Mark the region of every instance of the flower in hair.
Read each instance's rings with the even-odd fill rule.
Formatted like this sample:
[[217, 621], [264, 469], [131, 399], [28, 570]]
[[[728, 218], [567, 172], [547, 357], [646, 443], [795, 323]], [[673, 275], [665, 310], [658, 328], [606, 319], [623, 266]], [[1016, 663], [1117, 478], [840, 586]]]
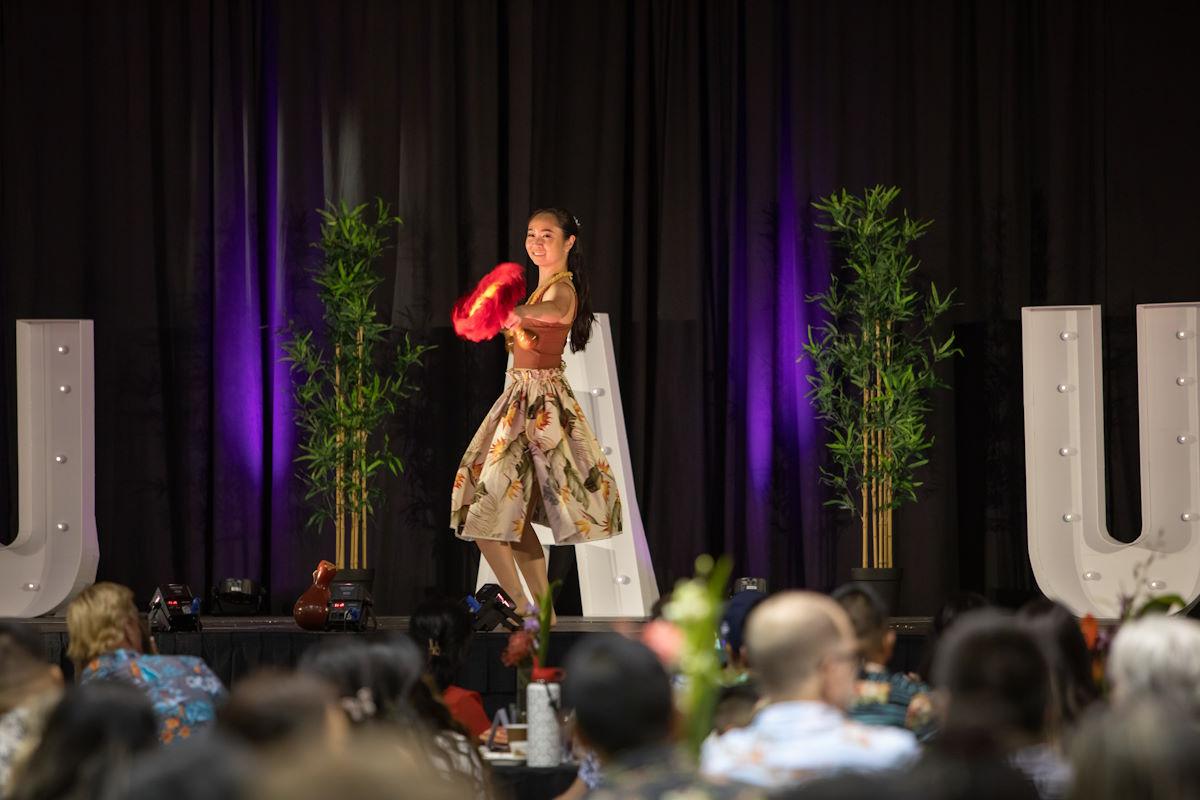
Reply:
[[343, 709], [352, 722], [359, 723], [370, 719], [375, 716], [377, 709], [371, 689], [363, 686], [356, 693], [354, 697], [342, 697], [340, 703]]

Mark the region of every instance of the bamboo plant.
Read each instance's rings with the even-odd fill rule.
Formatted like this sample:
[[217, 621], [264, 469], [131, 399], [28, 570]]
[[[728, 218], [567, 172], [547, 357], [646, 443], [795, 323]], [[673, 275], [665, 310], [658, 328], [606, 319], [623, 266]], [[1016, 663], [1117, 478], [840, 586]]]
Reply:
[[919, 263], [908, 250], [932, 223], [913, 219], [906, 212], [889, 216], [889, 208], [901, 191], [895, 187], [876, 186], [857, 196], [843, 190], [813, 203], [830, 221], [817, 226], [831, 233], [834, 246], [845, 254], [843, 267], [831, 279], [828, 290], [805, 298], [826, 311], [826, 321], [815, 329], [810, 325], [804, 351], [813, 362], [809, 396], [830, 437], [831, 467], [822, 468], [822, 479], [836, 494], [826, 503], [852, 512], [861, 524], [863, 568], [894, 568], [893, 511], [905, 502], [915, 501], [920, 484], [914, 472], [925, 463], [933, 440], [925, 425], [931, 389], [949, 387], [936, 376], [936, 364], [960, 353], [952, 333], [943, 340], [934, 335], [935, 321], [951, 307], [953, 292], [941, 295], [933, 283], [926, 294], [912, 285]]
[[407, 333], [381, 369], [382, 354], [392, 334], [391, 326], [378, 321], [371, 295], [382, 281], [372, 264], [382, 254], [388, 240], [387, 229], [402, 220], [392, 216], [383, 201], [377, 199], [372, 220], [366, 204], [350, 207], [344, 201], [321, 210], [320, 241], [312, 245], [323, 251], [323, 261], [313, 276], [323, 308], [323, 338], [327, 347], [318, 344], [312, 329], [300, 331], [292, 321], [282, 351], [294, 377], [293, 392], [296, 422], [302, 436], [296, 461], [302, 468], [299, 476], [306, 489], [305, 500], [316, 505], [307, 526], [319, 528], [332, 520], [335, 538], [335, 562], [339, 569], [368, 568], [368, 523], [381, 496], [376, 478], [383, 469], [396, 475], [404, 470], [403, 461], [393, 448], [384, 426], [402, 400], [417, 390], [409, 379], [409, 372], [431, 347], [413, 343]]

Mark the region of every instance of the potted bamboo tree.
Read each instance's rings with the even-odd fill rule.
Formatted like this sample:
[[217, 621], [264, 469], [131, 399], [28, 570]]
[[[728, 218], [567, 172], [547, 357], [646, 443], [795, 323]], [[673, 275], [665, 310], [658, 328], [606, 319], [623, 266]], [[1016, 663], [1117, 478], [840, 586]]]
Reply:
[[914, 472], [925, 463], [933, 440], [925, 425], [931, 389], [948, 388], [935, 371], [936, 364], [960, 353], [952, 334], [940, 341], [933, 332], [935, 321], [951, 307], [953, 291], [942, 296], [932, 282], [927, 293], [912, 286], [919, 264], [909, 251], [911, 244], [925, 234], [931, 222], [911, 219], [906, 211], [889, 216], [889, 208], [901, 192], [897, 187], [876, 186], [857, 196], [843, 190], [813, 203], [830, 221], [817, 226], [831, 233], [834, 246], [844, 254], [844, 263], [831, 278], [828, 290], [805, 298], [825, 310], [827, 320], [815, 329], [810, 326], [804, 352], [813, 362], [809, 396], [829, 436], [830, 467], [822, 468], [822, 481], [834, 491], [828, 503], [854, 514], [861, 527], [861, 567], [852, 570], [852, 579], [870, 583], [895, 607], [901, 571], [894, 565], [893, 512], [904, 503], [915, 501], [920, 484]]
[[284, 361], [291, 365], [296, 423], [302, 435], [296, 459], [308, 501], [315, 506], [307, 526], [319, 528], [332, 521], [335, 540], [335, 563], [339, 570], [366, 570], [369, 582], [368, 524], [380, 498], [377, 476], [384, 470], [398, 475], [405, 467], [389, 439], [385, 425], [402, 400], [417, 390], [409, 379], [409, 372], [432, 347], [412, 343], [406, 333], [389, 355], [384, 353], [393, 334], [391, 326], [378, 321], [371, 294], [382, 281], [372, 266], [388, 242], [387, 228], [402, 221], [391, 215], [382, 200], [376, 200], [373, 220], [366, 204], [350, 207], [344, 201], [321, 210], [320, 241], [312, 245], [323, 251], [323, 261], [313, 274], [323, 310], [323, 346], [315, 339], [313, 330], [299, 330], [294, 322], [289, 324], [289, 339], [283, 344]]

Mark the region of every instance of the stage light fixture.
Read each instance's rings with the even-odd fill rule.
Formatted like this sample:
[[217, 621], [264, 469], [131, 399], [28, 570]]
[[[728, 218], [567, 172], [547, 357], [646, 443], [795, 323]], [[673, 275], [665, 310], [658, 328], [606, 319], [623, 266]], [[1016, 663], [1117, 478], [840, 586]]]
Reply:
[[511, 631], [518, 630], [522, 625], [522, 620], [516, 611], [515, 602], [498, 584], [487, 583], [473, 595], [467, 595], [463, 602], [471, 613], [473, 630], [480, 632], [491, 631], [500, 625]]
[[765, 578], [753, 577], [740, 577], [734, 582], [732, 593], [737, 594], [741, 592], [751, 590], [760, 592], [764, 594], [768, 594], [768, 583]]
[[213, 588], [210, 610], [213, 615], [238, 616], [248, 616], [262, 613], [265, 602], [265, 590], [250, 578], [225, 578]]
[[367, 581], [351, 580], [335, 580], [330, 586], [330, 596], [326, 629], [333, 631], [364, 631], [370, 625], [377, 629], [378, 621], [373, 612], [373, 602]]
[[200, 598], [194, 597], [189, 587], [184, 584], [166, 584], [156, 588], [149, 607], [149, 625], [153, 632], [199, 631], [202, 627], [200, 619]]

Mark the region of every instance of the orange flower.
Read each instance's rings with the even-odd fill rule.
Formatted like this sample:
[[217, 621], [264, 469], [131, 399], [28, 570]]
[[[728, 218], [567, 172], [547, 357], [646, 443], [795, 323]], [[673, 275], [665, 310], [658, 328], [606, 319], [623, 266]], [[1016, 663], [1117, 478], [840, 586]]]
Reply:
[[520, 480], [514, 480], [509, 486], [506, 493], [507, 499], [515, 499], [521, 496], [524, 487]]
[[502, 422], [503, 426], [507, 427], [511, 427], [518, 410], [518, 403], [512, 403], [508, 408]]
[[1089, 650], [1094, 650], [1098, 639], [1099, 632], [1099, 628], [1097, 620], [1091, 613], [1079, 620], [1079, 626]]
[[525, 524], [525, 519], [522, 517], [514, 520], [513, 533], [519, 536], [523, 533], [524, 528]]
[[571, 493], [568, 486], [564, 484], [560, 486], [559, 493], [560, 498], [563, 503], [569, 503], [572, 498]]
[[172, 717], [165, 720], [165, 726], [169, 731], [179, 727], [180, 723], [178, 719]]
[[535, 423], [537, 430], [541, 431], [549, 425], [551, 418], [550, 412], [547, 406], [543, 405], [537, 413]]
[[473, 464], [472, 464], [470, 468], [473, 479], [477, 481], [481, 474], [483, 467], [483, 462], [478, 462]]
[[590, 523], [585, 519], [579, 519], [574, 522], [574, 524], [580, 534], [582, 534], [586, 539], [590, 534]]
[[456, 475], [454, 482], [453, 489], [458, 490], [462, 488], [465, 482], [465, 474], [460, 470]]
[[493, 462], [498, 461], [503, 455], [509, 443], [505, 437], [499, 437], [490, 448], [489, 455]]

